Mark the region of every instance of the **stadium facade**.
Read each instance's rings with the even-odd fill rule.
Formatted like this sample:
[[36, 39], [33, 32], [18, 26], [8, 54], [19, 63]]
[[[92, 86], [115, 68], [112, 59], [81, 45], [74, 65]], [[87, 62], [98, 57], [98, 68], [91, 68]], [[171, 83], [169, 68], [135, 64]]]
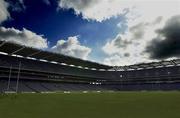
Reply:
[[166, 61], [147, 63], [125, 66], [114, 67], [100, 64], [63, 55], [55, 53], [24, 46], [22, 45], [12, 43], [5, 41], [0, 41], [0, 91], [3, 92], [7, 91], [24, 92], [35, 92], [58, 91], [84, 91], [95, 90], [100, 91], [111, 90], [116, 91], [139, 90], [180, 90], [180, 59]]

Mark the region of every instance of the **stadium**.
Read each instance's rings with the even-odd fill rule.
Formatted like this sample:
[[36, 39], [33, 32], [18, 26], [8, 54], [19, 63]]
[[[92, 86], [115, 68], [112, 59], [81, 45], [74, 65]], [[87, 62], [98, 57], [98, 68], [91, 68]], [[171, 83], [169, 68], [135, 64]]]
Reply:
[[0, 118], [180, 118], [180, 20], [180, 0], [79, 0], [0, 0]]
[[180, 88], [179, 77], [180, 67], [177, 65], [180, 64], [180, 60], [163, 61], [159, 62], [145, 63], [134, 65], [127, 66], [117, 67], [108, 66], [83, 60], [58, 54], [24, 46], [4, 41], [0, 41], [1, 61], [1, 92], [9, 91], [13, 92], [43, 92], [66, 91], [92, 91], [90, 90], [99, 91], [104, 91], [108, 90], [117, 91], [125, 91], [132, 90], [130, 91], [143, 90], [179, 90]]
[[[179, 107], [177, 103], [179, 103], [179, 92], [176, 91], [180, 89], [179, 72], [180, 68], [178, 65], [180, 62], [179, 60], [163, 61], [159, 62], [145, 63], [135, 65], [116, 67], [109, 66], [100, 64], [71, 57], [32, 48], [17, 44], [5, 41], [0, 41], [0, 52], [1, 50], [0, 59], [0, 88], [1, 92], [0, 99], [0, 103], [5, 107], [1, 107], [1, 116], [6, 117], [15, 117], [19, 118], [28, 117], [42, 117], [46, 118], [53, 117], [53, 118], [60, 117], [76, 118], [87, 117], [102, 118], [117, 117], [132, 117], [130, 118], [146, 117], [169, 118], [171, 115], [174, 118], [178, 118]], [[144, 105], [148, 105], [149, 107], [144, 109]], [[29, 107], [22, 109], [24, 105]], [[170, 113], [164, 113], [167, 109]], [[163, 115], [158, 112], [163, 112]], [[173, 91], [171, 92], [164, 92], [166, 91]], [[41, 114], [42, 110], [45, 112]], [[71, 115], [67, 112], [73, 113]], [[132, 113], [130, 115], [126, 112]], [[86, 106], [86, 109], [82, 108]], [[93, 105], [97, 104], [96, 107]], [[150, 112], [154, 114], [149, 114]], [[38, 103], [38, 105], [34, 104]]]

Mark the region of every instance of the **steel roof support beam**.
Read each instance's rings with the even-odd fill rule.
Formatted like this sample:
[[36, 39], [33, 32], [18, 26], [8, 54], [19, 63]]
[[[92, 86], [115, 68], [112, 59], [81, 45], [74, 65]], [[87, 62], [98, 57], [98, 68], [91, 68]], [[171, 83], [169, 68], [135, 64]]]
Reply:
[[174, 59], [173, 61], [178, 65], [179, 63], [180, 65], [180, 59]]
[[152, 65], [149, 67], [155, 68], [157, 67], [152, 64], [154, 63], [149, 64]]
[[165, 61], [160, 61], [162, 62], [156, 62], [161, 65], [158, 66], [162, 66], [165, 67], [167, 66], [162, 63]]
[[[63, 62], [59, 60], [62, 60], [59, 58], [57, 59], [52, 60], [59, 63], [65, 63], [65, 62], [64, 60]], [[66, 63], [68, 66], [69, 64]]]
[[38, 51], [33, 53], [27, 56], [28, 57], [30, 57], [40, 53], [42, 51], [40, 50]]
[[4, 42], [0, 44], [0, 47], [2, 47], [6, 42], [7, 41], [2, 41]]
[[24, 49], [26, 47], [24, 46], [20, 48], [9, 54], [11, 55], [16, 53]]
[[138, 68], [137, 67], [133, 67], [133, 65], [131, 65], [130, 68], [131, 69], [137, 70]]
[[148, 67], [145, 67], [149, 65], [139, 65], [139, 69], [140, 68], [146, 69]]
[[50, 55], [42, 57], [44, 59], [48, 60], [48, 58], [55, 56], [53, 55]]
[[178, 64], [173, 60], [171, 60], [172, 64], [176, 66]]
[[124, 66], [123, 68], [126, 72], [129, 68], [128, 66]]

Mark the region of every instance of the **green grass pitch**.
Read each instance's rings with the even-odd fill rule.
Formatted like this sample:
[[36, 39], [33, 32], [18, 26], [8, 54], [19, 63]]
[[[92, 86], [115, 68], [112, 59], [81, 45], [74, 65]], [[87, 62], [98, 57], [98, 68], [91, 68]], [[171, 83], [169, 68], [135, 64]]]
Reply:
[[0, 95], [0, 118], [180, 118], [180, 92], [176, 91], [170, 92], [162, 92], [157, 92], [100, 92], [102, 93], [92, 92], [85, 93], [79, 92], [65, 93], [61, 92], [57, 93], [46, 93], [48, 94], [32, 93]]

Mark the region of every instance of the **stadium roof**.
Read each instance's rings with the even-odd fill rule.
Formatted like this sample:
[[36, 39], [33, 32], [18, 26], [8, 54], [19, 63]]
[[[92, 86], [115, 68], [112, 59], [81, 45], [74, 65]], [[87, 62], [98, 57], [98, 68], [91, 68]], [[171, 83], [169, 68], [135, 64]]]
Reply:
[[75, 66], [79, 68], [89, 69], [94, 70], [99, 70], [106, 71], [104, 70], [115, 71], [120, 71], [135, 70], [142, 69], [155, 68], [164, 67], [175, 66], [180, 65], [180, 59], [176, 59], [167, 61], [154, 62], [148, 63], [142, 63], [133, 65], [123, 66], [114, 66], [114, 67], [93, 62], [72, 57], [56, 53], [38, 49], [17, 44], [5, 41], [0, 41], [0, 52], [3, 52], [8, 54], [9, 55], [20, 55], [20, 56], [33, 58], [41, 60], [46, 60], [50, 62], [57, 62], [62, 64], [66, 64], [70, 66]]
[[9, 55], [19, 55], [24, 57], [28, 57], [37, 59], [46, 60], [50, 62], [52, 61], [53, 62], [64, 63], [68, 65], [74, 65], [74, 66], [87, 68], [94, 69], [109, 69], [113, 67], [109, 66], [93, 62], [72, 57], [63, 55], [61, 54], [50, 52], [43, 50], [38, 49], [17, 44], [6, 41], [0, 41], [0, 52], [3, 52], [8, 54]]
[[112, 69], [116, 70], [123, 70], [121, 71], [133, 70], [146, 69], [155, 68], [166, 67], [175, 66], [179, 66], [180, 64], [180, 59], [173, 59], [175, 60], [163, 61], [156, 62], [146, 63], [142, 63], [133, 65], [123, 66], [117, 66]]

